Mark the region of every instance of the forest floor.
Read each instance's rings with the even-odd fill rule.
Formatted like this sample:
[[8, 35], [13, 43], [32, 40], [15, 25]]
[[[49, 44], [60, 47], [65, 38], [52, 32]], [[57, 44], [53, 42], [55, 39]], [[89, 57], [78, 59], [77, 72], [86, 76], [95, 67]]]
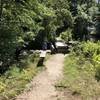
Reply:
[[45, 64], [46, 70], [45, 70], [39, 74], [31, 81], [30, 85], [30, 89], [19, 95], [16, 99], [17, 100], [60, 100], [59, 97], [59, 91], [57, 91], [55, 86], [58, 81], [62, 79], [63, 75], [63, 71], [64, 61], [65, 55], [61, 54], [56, 54], [52, 56], [45, 62]]

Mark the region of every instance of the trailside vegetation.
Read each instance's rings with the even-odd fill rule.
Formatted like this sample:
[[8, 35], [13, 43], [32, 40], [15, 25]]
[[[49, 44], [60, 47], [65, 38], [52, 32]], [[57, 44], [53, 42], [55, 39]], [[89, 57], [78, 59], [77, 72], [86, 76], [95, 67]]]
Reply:
[[[73, 27], [71, 28], [66, 29], [66, 31], [62, 32], [61, 31], [60, 37], [67, 43], [71, 43], [68, 41], [76, 40], [79, 42], [75, 43], [73, 41], [72, 45], [73, 45], [70, 49], [70, 54], [65, 59], [63, 72], [64, 72], [64, 79], [55, 86], [62, 91], [63, 91], [63, 93], [60, 99], [66, 99], [67, 97], [68, 96], [72, 98], [78, 98], [83, 100], [98, 99], [100, 98], [100, 58], [100, 24], [100, 4], [95, 2], [94, 0], [91, 0], [91, 2], [88, 0], [83, 1], [79, 0], [71, 0], [69, 4], [71, 9], [70, 10], [72, 14], [74, 22], [73, 25]], [[66, 95], [67, 94], [69, 95]]]
[[[97, 88], [100, 80], [100, 1], [96, 2], [95, 0], [0, 0], [0, 76], [0, 97], [4, 98], [4, 100], [11, 98], [16, 95], [17, 95], [18, 91], [19, 91], [20, 85], [16, 86], [14, 85], [18, 80], [19, 84], [23, 84], [20, 86], [26, 85], [27, 81], [31, 80], [34, 75], [34, 73], [37, 73], [37, 68], [32, 67], [33, 65], [36, 66], [36, 62], [33, 60], [38, 59], [37, 52], [35, 56], [34, 55], [34, 50], [38, 49], [42, 49], [42, 46], [45, 41], [48, 42], [54, 41], [57, 37], [59, 37], [65, 41], [65, 43], [69, 43], [69, 41], [78, 41], [78, 44], [73, 46], [70, 50], [71, 54], [71, 57], [65, 59], [65, 66], [64, 73], [67, 78], [69, 74], [69, 79], [72, 78], [72, 80], [66, 80], [66, 77], [64, 80], [68, 87], [73, 86], [73, 84], [70, 84], [71, 82], [74, 83], [75, 78], [77, 84], [78, 80], [74, 77], [80, 76], [78, 79], [82, 79], [86, 78], [86, 85], [81, 85], [83, 86], [83, 90], [78, 89], [77, 92], [85, 96], [88, 94], [89, 96], [98, 96], [100, 92], [99, 93]], [[89, 82], [91, 83], [90, 79], [91, 77], [96, 84], [97, 84], [96, 89], [94, 94], [94, 87], [90, 92], [89, 90], [89, 94], [84, 92], [83, 91], [84, 86], [89, 86]], [[30, 62], [31, 59], [34, 63], [32, 66], [30, 65], [31, 61]], [[13, 88], [12, 91], [8, 91], [12, 88]], [[67, 81], [70, 82], [67, 84]], [[83, 78], [81, 76], [85, 76]], [[92, 87], [95, 85], [91, 85]], [[69, 72], [66, 71], [71, 71]]]

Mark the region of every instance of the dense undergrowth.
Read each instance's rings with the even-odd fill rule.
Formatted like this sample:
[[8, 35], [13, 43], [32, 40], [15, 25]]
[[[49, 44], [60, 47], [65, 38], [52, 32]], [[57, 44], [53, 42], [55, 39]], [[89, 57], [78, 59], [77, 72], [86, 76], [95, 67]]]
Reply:
[[85, 42], [80, 44], [80, 43], [76, 46], [75, 46], [69, 55], [65, 58], [64, 67], [64, 78], [60, 83], [59, 85], [58, 83], [58, 86], [63, 87], [64, 90], [66, 91], [66, 89], [64, 89], [65, 87], [66, 88], [71, 91], [72, 91], [72, 95], [74, 96], [75, 95], [79, 95], [82, 100], [94, 100], [100, 98], [100, 46], [99, 44], [100, 42], [95, 43], [91, 42], [87, 41], [89, 42]]
[[[17, 95], [23, 88], [27, 82], [31, 80], [32, 77], [36, 74], [38, 70], [35, 66], [36, 66], [37, 60], [35, 60], [39, 57], [31, 57], [35, 55], [31, 55], [27, 57], [21, 58], [21, 61], [15, 63], [15, 54], [18, 58], [21, 50], [25, 50], [42, 49], [44, 42], [48, 42], [55, 41], [56, 37], [57, 36], [61, 36], [61, 37], [67, 44], [71, 39], [77, 40], [84, 41], [92, 39], [96, 40], [96, 41], [100, 39], [100, 16], [99, 18], [100, 14], [99, 15], [100, 9], [100, 3], [95, 2], [95, 0], [41, 0], [0, 0], [0, 73], [4, 73], [5, 69], [6, 70], [8, 71], [4, 74], [1, 74], [0, 79], [0, 100], [1, 100], [2, 97], [5, 100]], [[88, 74], [89, 73], [91, 72], [92, 74], [93, 75], [89, 75], [94, 79], [94, 82], [100, 80], [100, 62], [100, 42], [96, 43], [90, 42], [83, 42], [85, 43], [81, 43], [72, 50], [71, 55], [74, 55], [65, 59], [65, 67], [64, 72], [68, 71], [66, 69], [69, 65], [71, 69], [68, 70], [74, 72], [80, 73], [80, 71], [85, 72], [82, 70], [86, 70]], [[81, 74], [85, 77], [87, 77], [86, 74]], [[76, 68], [75, 71], [71, 70]], [[77, 65], [77, 67], [74, 67], [74, 65]], [[71, 73], [70, 71], [70, 74], [68, 74], [70, 77]], [[95, 37], [90, 37], [93, 35]], [[87, 71], [91, 69], [92, 71]], [[77, 76], [81, 76], [76, 74], [75, 74]], [[73, 76], [73, 80], [74, 78], [76, 76]], [[31, 58], [35, 58], [36, 59], [31, 59]], [[67, 75], [65, 72], [65, 76]], [[99, 82], [96, 83], [99, 84]], [[10, 71], [9, 69], [10, 66]]]
[[29, 54], [23, 57], [23, 59], [22, 59], [18, 62], [17, 63], [12, 65], [9, 70], [2, 75], [0, 77], [0, 100], [10, 100], [10, 99], [15, 97], [25, 89], [25, 87], [28, 88], [26, 84], [30, 82], [35, 75], [40, 71], [41, 67], [37, 67], [38, 59], [39, 61], [39, 54], [37, 53], [33, 54], [30, 54], [29, 56]]

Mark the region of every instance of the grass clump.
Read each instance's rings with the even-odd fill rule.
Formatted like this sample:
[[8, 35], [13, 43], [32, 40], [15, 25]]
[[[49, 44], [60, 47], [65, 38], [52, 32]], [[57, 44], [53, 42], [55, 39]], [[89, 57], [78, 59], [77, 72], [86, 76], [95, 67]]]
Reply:
[[91, 57], [85, 57], [87, 56], [83, 54], [85, 53], [80, 53], [81, 51], [78, 49], [79, 52], [77, 55], [76, 52], [72, 52], [65, 58], [64, 67], [64, 71], [63, 69], [64, 75], [64, 77], [62, 81], [57, 84], [58, 89], [62, 89], [60, 90], [67, 92], [65, 91], [69, 90], [71, 91], [71, 95], [73, 96], [75, 95], [79, 95], [81, 99], [82, 100], [93, 100], [100, 99], [100, 81], [96, 79], [99, 77], [100, 77], [99, 75], [100, 71], [99, 68], [100, 70], [100, 63], [95, 63], [97, 62], [93, 60], [93, 56]]
[[13, 64], [7, 72], [0, 76], [0, 100], [9, 100], [15, 97], [25, 89], [27, 83], [31, 81], [32, 79], [37, 73], [37, 72], [41, 69], [36, 66], [39, 58], [39, 55], [35, 53], [35, 54], [28, 55], [28, 56], [24, 58], [26, 59], [21, 59], [19, 63], [18, 61], [17, 64]]

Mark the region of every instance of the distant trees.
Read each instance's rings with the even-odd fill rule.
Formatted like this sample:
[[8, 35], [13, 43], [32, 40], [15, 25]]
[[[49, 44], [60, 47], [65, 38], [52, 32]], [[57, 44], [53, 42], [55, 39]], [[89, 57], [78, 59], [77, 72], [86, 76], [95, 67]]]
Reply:
[[[56, 23], [55, 18], [56, 18], [55, 11], [50, 8], [49, 8], [41, 2], [40, 2], [37, 0], [8, 0], [10, 1], [4, 0], [0, 0], [0, 69], [1, 69], [0, 71], [4, 69], [8, 68], [9, 65], [14, 62], [15, 53], [16, 51], [16, 47], [20, 47], [21, 46], [26, 42], [31, 42], [29, 41], [34, 40], [37, 36], [42, 30], [43, 36], [43, 40], [45, 36], [46, 38], [46, 34], [56, 29], [55, 27]], [[38, 41], [41, 41], [39, 37]], [[42, 37], [41, 35], [40, 37]]]
[[[74, 20], [75, 18], [74, 22], [74, 26], [73, 35], [75, 39], [82, 40], [87, 40], [88, 37], [90, 33], [89, 32], [88, 27], [91, 27], [92, 25], [93, 22], [95, 24], [93, 20], [94, 20], [94, 17], [97, 12], [98, 12], [98, 8], [96, 2], [93, 0], [84, 0], [86, 1], [82, 0], [83, 1], [79, 0], [77, 2], [77, 7], [76, 5], [77, 9], [75, 11], [76, 13], [74, 15]], [[91, 23], [91, 26], [90, 25]]]
[[[98, 10], [99, 6], [98, 7], [94, 0], [8, 0], [0, 0], [0, 66], [4, 66], [8, 65], [13, 62], [16, 49], [16, 47], [22, 46], [25, 42], [28, 42], [32, 40], [36, 40], [37, 44], [40, 44], [37, 46], [41, 46], [43, 41], [46, 40], [54, 39], [55, 37], [54, 33], [58, 36], [61, 34], [59, 33], [64, 33], [65, 37], [67, 33], [70, 33], [69, 37], [73, 35], [73, 37], [79, 39], [83, 39], [84, 35], [88, 34], [87, 29], [88, 22], [92, 22], [94, 17], [94, 16]], [[72, 31], [68, 32], [69, 28]], [[96, 28], [98, 30], [98, 34], [99, 32], [98, 28]], [[99, 21], [98, 19], [98, 21], [97, 24]]]
[[16, 49], [17, 46], [20, 46], [24, 44], [24, 42], [26, 42], [34, 39], [34, 38], [38, 32], [42, 29], [43, 29], [42, 23], [43, 17], [48, 16], [52, 16], [49, 14], [53, 14], [51, 13], [53, 12], [46, 7], [39, 3], [38, 2], [37, 0], [11, 0], [7, 1], [5, 0], [1, 0], [0, 3], [0, 67], [1, 65], [0, 69], [4, 69], [6, 68], [1, 66], [5, 66], [8, 67], [10, 63], [13, 63]]

